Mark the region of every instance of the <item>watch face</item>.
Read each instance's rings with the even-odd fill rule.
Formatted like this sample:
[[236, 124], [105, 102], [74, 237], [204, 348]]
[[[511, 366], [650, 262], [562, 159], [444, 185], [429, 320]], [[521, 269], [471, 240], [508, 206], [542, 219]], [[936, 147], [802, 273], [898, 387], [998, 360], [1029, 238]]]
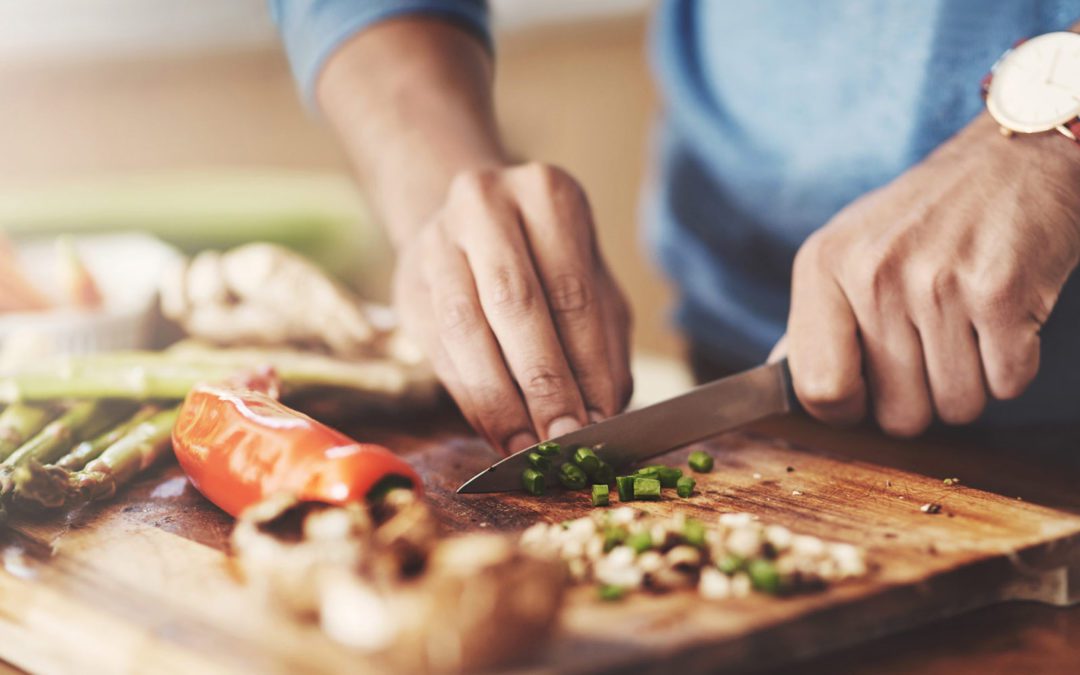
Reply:
[[1049, 130], [1068, 121], [1080, 113], [1080, 34], [1068, 32], [1056, 32], [1038, 36], [1021, 44], [1003, 57], [995, 67], [987, 98], [987, 109], [999, 124], [1014, 131], [1031, 133]]

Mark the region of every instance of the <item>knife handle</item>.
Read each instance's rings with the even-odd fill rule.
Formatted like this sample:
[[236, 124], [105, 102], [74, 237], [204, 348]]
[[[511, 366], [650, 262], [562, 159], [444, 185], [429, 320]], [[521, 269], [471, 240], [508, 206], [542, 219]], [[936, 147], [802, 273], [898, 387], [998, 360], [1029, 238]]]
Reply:
[[790, 369], [788, 358], [785, 357], [775, 364], [777, 368], [783, 384], [785, 394], [788, 404], [789, 412], [796, 413], [806, 413], [796, 394], [794, 388], [792, 375]]

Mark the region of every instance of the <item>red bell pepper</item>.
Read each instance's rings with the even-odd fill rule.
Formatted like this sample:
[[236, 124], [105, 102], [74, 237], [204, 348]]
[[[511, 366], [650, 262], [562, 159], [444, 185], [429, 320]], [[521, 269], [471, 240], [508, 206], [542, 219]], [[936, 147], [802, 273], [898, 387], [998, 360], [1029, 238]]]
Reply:
[[301, 500], [338, 504], [364, 500], [373, 489], [395, 483], [410, 485], [417, 490], [421, 489], [421, 480], [411, 466], [382, 446], [357, 442], [303, 414], [289, 408], [267, 394], [240, 387], [199, 385], [190, 392], [180, 410], [173, 432], [173, 445], [178, 461], [197, 489], [212, 502], [233, 516], [270, 495], [285, 492]]

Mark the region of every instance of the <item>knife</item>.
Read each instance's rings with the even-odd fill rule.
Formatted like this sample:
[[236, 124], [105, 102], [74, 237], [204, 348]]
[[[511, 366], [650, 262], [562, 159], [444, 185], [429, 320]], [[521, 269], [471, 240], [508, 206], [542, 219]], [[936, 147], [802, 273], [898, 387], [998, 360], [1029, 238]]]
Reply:
[[[566, 450], [583, 446], [592, 447], [600, 458], [616, 467], [634, 463], [771, 416], [787, 413], [800, 408], [793, 392], [787, 358], [775, 363], [761, 366], [702, 385], [682, 395], [590, 425], [551, 440]], [[461, 485], [457, 493], [484, 493], [522, 490], [522, 472], [529, 467], [528, 454], [536, 449], [534, 445], [501, 460]]]

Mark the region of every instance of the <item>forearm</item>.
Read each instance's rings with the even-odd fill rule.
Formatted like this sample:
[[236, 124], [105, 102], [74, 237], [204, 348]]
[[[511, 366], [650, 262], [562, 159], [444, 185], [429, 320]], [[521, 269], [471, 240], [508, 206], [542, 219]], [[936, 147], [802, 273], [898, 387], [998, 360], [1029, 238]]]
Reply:
[[397, 247], [409, 239], [444, 200], [449, 182], [460, 172], [499, 165], [505, 161], [492, 106], [492, 59], [478, 39], [444, 21], [412, 17], [384, 22], [358, 34], [337, 51], [324, 68], [316, 89], [320, 107], [339, 135], [356, 168], [361, 183]]

